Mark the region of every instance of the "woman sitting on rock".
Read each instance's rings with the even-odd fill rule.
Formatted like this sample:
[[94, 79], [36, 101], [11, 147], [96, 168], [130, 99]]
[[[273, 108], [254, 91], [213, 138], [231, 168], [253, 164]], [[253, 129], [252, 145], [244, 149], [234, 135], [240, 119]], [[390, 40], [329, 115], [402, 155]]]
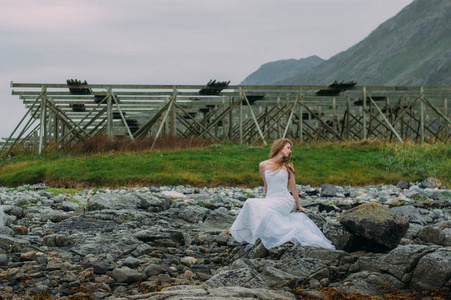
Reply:
[[[293, 164], [290, 161], [292, 150], [292, 142], [287, 139], [278, 139], [273, 144], [271, 150], [270, 158], [260, 163], [259, 168], [264, 184], [266, 198], [253, 198], [247, 199], [241, 211], [232, 226], [230, 232], [235, 239], [241, 243], [248, 243], [247, 250], [260, 238], [264, 246], [268, 249], [281, 245], [289, 241], [293, 243], [299, 243], [303, 246], [315, 246], [333, 249], [335, 248], [309, 217], [305, 214], [303, 214], [308, 211], [300, 205], [299, 195], [295, 181], [295, 172]], [[294, 204], [295, 202], [298, 210], [304, 213], [291, 213]], [[287, 184], [290, 187], [291, 195], [287, 188]]]

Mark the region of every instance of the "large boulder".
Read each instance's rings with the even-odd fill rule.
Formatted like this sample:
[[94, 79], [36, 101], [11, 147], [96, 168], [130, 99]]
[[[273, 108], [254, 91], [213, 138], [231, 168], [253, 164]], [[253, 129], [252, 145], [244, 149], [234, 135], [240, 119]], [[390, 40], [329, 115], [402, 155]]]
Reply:
[[409, 287], [416, 290], [425, 290], [435, 288], [451, 288], [451, 249], [443, 248], [431, 253], [430, 253], [422, 257], [415, 269]]
[[422, 257], [437, 250], [437, 246], [411, 245], [405, 245], [403, 246], [399, 246], [386, 255], [381, 259], [379, 259], [378, 269], [384, 273], [388, 273], [394, 276], [399, 280], [405, 283], [409, 282], [411, 277], [411, 273], [415, 268]]
[[349, 231], [359, 237], [354, 245], [356, 248], [360, 247], [381, 251], [395, 248], [399, 243], [409, 228], [409, 222], [404, 218], [396, 214], [387, 207], [376, 203], [368, 203], [349, 210], [341, 214], [339, 218], [340, 223], [344, 225]]

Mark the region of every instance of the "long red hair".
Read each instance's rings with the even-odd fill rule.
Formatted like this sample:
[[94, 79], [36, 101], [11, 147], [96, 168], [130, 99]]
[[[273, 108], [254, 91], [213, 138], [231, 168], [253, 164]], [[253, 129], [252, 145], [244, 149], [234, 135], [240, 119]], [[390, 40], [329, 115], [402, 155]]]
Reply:
[[[280, 160], [274, 162], [274, 166], [271, 169], [271, 171], [275, 171], [280, 169], [284, 166], [289, 173], [295, 174], [295, 170], [293, 165], [290, 161], [291, 155], [290, 153], [290, 156], [284, 158]], [[274, 142], [272, 146], [270, 155], [270, 159], [274, 158], [280, 152], [284, 146], [288, 143], [292, 146], [292, 144], [291, 140], [287, 139], [279, 139], [275, 141]]]

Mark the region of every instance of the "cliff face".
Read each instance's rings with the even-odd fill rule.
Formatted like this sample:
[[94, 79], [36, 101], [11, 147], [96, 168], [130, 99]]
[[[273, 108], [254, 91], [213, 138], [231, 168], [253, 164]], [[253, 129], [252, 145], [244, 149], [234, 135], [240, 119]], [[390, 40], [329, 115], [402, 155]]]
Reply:
[[312, 69], [271, 83], [284, 85], [329, 84], [335, 80], [340, 81], [356, 80], [359, 85], [379, 85], [450, 86], [451, 62], [451, 0], [415, 0], [396, 15], [382, 24], [363, 40], [357, 44], [333, 57]]
[[301, 74], [321, 64], [324, 60], [317, 56], [311, 56], [311, 57], [299, 59], [300, 60], [293, 59], [289, 59], [276, 61], [267, 63], [263, 65], [256, 71], [249, 75], [245, 80], [240, 83], [242, 85], [261, 85], [275, 83], [273, 82], [284, 80], [293, 76]]

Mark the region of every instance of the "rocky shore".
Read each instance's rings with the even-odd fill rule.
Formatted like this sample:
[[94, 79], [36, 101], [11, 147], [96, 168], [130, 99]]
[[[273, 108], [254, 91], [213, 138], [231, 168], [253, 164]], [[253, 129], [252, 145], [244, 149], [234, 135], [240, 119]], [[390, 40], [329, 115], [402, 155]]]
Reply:
[[395, 186], [385, 185], [356, 188], [336, 186], [325, 184], [319, 188], [298, 185], [303, 207], [310, 209], [308, 214], [338, 249], [333, 250], [295, 245], [288, 243], [268, 251], [258, 242], [247, 252], [227, 232], [247, 198], [264, 197], [264, 188], [244, 189], [228, 187], [208, 188], [196, 188], [188, 186], [84, 190], [78, 193], [54, 194], [44, 190], [49, 188], [44, 184], [11, 188], [0, 187], [0, 294], [3, 299], [185, 299], [296, 299], [300, 297], [325, 298], [331, 290], [347, 293], [359, 293], [369, 296], [380, 296], [393, 289], [406, 294], [408, 290], [451, 289], [451, 190], [440, 186], [440, 182], [433, 177], [417, 183], [400, 182]]

